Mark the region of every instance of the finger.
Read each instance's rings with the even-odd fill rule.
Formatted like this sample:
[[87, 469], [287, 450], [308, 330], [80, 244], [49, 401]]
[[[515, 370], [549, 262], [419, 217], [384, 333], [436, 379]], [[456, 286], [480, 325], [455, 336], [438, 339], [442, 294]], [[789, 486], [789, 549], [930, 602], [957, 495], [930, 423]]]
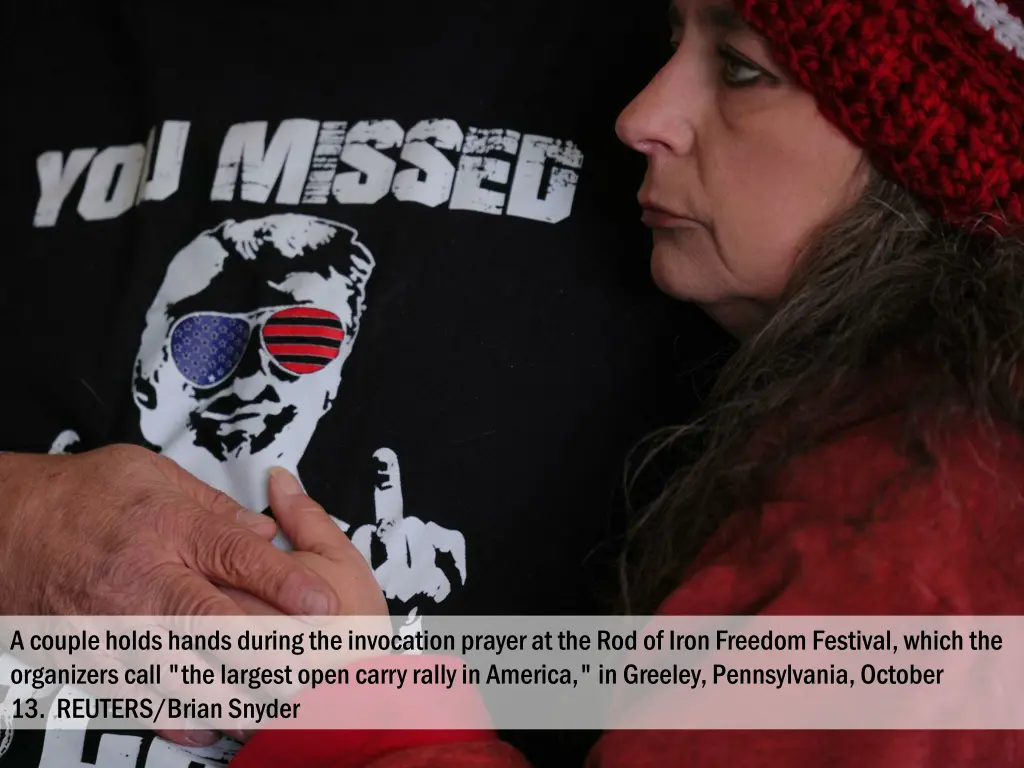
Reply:
[[331, 560], [337, 561], [358, 554], [350, 541], [323, 507], [305, 494], [296, 478], [284, 468], [274, 468], [270, 471], [269, 492], [272, 509], [279, 526], [296, 550], [315, 553]]
[[404, 502], [402, 493], [400, 469], [397, 456], [394, 451], [388, 448], [382, 448], [375, 452], [373, 456], [383, 466], [378, 470], [374, 496], [376, 515], [377, 521], [401, 519], [404, 513]]
[[266, 515], [248, 510], [243, 509], [236, 512], [235, 520], [261, 538], [268, 541], [273, 540], [279, 533], [277, 525], [275, 521]]
[[280, 611], [256, 597], [246, 592], [228, 587], [221, 587], [220, 592], [236, 603], [242, 610], [245, 614], [253, 616], [278, 616], [283, 615]]
[[146, 590], [149, 594], [146, 600], [149, 604], [148, 610], [139, 610], [138, 615], [163, 616], [224, 616], [243, 615], [243, 609], [186, 563], [187, 564], [168, 564], [153, 589]]
[[[182, 516], [191, 529], [184, 534], [179, 554], [185, 564], [222, 586], [235, 588], [249, 593], [289, 615], [323, 616], [336, 614], [340, 609], [340, 601], [334, 590], [327, 581], [304, 565], [251, 532], [229, 523], [219, 516], [200, 511], [195, 514]], [[219, 602], [235, 603], [210, 585]]]

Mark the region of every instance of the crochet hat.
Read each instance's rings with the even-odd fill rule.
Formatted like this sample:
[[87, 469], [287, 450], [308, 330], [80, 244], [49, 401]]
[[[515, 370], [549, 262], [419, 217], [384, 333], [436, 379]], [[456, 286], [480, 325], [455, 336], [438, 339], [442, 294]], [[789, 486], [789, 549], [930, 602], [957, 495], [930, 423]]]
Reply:
[[821, 112], [869, 155], [878, 170], [904, 186], [936, 214], [957, 225], [972, 225], [978, 221], [1001, 232], [1024, 232], [1024, 0], [737, 0], [739, 10], [749, 24], [767, 39], [780, 64], [815, 95]]

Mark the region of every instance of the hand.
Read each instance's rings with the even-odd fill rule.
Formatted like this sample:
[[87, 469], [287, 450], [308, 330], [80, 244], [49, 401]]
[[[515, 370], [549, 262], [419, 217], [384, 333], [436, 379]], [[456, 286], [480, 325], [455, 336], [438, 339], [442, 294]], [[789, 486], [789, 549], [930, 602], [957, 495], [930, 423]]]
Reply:
[[242, 508], [227, 496], [201, 482], [170, 460], [137, 446], [117, 445], [71, 456], [0, 454], [0, 611], [6, 615], [239, 615], [245, 609], [218, 587], [229, 587], [250, 594], [285, 614], [334, 615], [343, 607], [332, 585], [300, 559], [285, 554], [269, 543], [277, 530], [273, 520]]
[[[281, 529], [295, 548], [288, 555], [320, 575], [333, 586], [341, 603], [341, 615], [360, 617], [380, 616], [389, 619], [387, 603], [367, 561], [322, 507], [304, 493], [298, 481], [284, 469], [273, 469], [271, 473], [269, 488], [271, 507]], [[279, 611], [252, 595], [232, 588], [225, 587], [220, 590], [251, 615], [281, 615]], [[230, 731], [226, 735], [241, 742], [246, 742], [251, 734], [243, 731]], [[188, 737], [212, 743], [219, 734], [192, 734]], [[391, 624], [382, 625], [382, 631], [391, 634]], [[163, 734], [177, 740], [180, 734]]]
[[[365, 558], [320, 505], [304, 493], [298, 481], [287, 470], [276, 468], [270, 472], [269, 493], [273, 513], [282, 531], [295, 548], [286, 555], [324, 578], [334, 589], [340, 604], [340, 615], [360, 617], [388, 616], [388, 608], [382, 590]], [[280, 615], [281, 612], [252, 594], [225, 586], [220, 591], [232, 599], [250, 615]]]

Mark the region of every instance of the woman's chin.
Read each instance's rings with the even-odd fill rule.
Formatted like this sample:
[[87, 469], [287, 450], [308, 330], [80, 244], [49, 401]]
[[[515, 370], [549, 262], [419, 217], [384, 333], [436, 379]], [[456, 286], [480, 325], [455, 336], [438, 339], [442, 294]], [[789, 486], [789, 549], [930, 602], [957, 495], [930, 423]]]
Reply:
[[686, 263], [686, 258], [677, 253], [673, 253], [665, 248], [655, 247], [652, 253], [650, 268], [652, 279], [657, 288], [667, 295], [675, 299], [686, 302], [698, 302], [707, 298], [700, 295], [699, 282], [691, 264]]
[[679, 301], [696, 305], [728, 333], [738, 338], [747, 337], [766, 321], [766, 308], [757, 300], [733, 295], [726, 291], [716, 290], [710, 285], [710, 281], [701, 279], [701, 275], [694, 262], [676, 252], [655, 248], [651, 258], [651, 276], [656, 287], [668, 296]]

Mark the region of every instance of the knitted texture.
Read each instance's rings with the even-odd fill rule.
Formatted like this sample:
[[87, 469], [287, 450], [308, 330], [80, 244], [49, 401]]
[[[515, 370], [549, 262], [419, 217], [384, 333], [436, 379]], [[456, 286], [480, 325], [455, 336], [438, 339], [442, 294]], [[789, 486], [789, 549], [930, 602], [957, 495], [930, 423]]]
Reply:
[[905, 186], [938, 216], [959, 226], [991, 228], [1003, 233], [1024, 233], [1024, 0], [738, 0], [739, 9], [749, 24], [766, 38], [780, 64], [814, 95], [822, 113], [867, 153], [879, 171]]

